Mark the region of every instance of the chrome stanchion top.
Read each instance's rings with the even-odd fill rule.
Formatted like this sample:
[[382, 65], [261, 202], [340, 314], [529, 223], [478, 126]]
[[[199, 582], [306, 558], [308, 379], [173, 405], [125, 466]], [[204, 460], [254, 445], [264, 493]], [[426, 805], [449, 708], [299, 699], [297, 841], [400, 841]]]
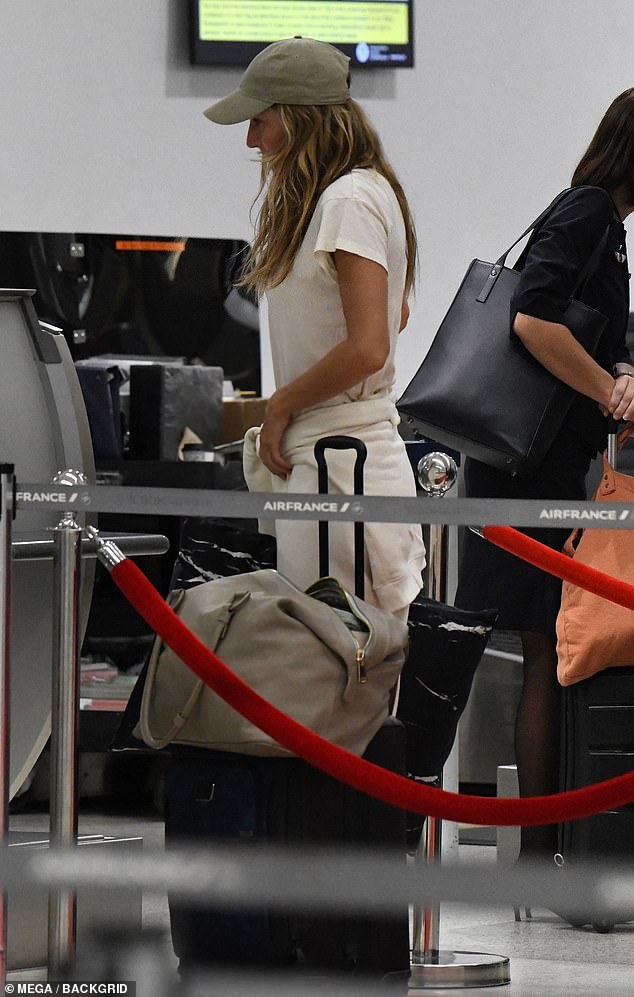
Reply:
[[102, 538], [95, 527], [87, 526], [84, 531], [88, 538], [95, 542], [97, 557], [102, 564], [110, 571], [118, 564], [124, 561], [126, 557], [114, 541]]
[[457, 478], [457, 465], [453, 458], [447, 453], [434, 451], [422, 457], [417, 466], [417, 475], [420, 486], [429, 496], [439, 498], [452, 488]]

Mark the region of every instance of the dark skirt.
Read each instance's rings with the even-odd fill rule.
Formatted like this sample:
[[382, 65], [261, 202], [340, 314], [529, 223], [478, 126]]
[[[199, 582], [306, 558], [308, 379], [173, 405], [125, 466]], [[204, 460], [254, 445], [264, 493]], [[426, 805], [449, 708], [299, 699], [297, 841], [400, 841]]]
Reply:
[[[556, 619], [561, 599], [561, 581], [467, 530], [463, 539], [456, 606], [467, 609], [497, 608], [501, 612], [496, 627], [506, 630], [539, 632], [554, 635]], [[586, 498], [585, 479], [593, 455], [579, 438], [567, 433], [558, 437], [537, 472], [529, 478], [517, 478], [471, 459], [465, 461], [465, 487], [467, 497], [488, 497], [492, 498], [582, 500]], [[523, 532], [553, 549], [561, 550], [570, 531], [566, 529], [530, 528]]]

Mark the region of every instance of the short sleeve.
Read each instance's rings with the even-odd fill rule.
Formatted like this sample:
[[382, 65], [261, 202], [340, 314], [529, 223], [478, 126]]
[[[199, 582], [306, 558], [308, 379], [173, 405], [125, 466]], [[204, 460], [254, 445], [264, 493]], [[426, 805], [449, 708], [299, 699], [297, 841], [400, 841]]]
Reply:
[[324, 201], [320, 207], [319, 225], [314, 248], [315, 253], [334, 253], [337, 249], [349, 252], [376, 262], [388, 271], [387, 253], [388, 245], [388, 234], [386, 221], [377, 207], [360, 197], [352, 195], [332, 197]]
[[574, 190], [556, 207], [530, 243], [518, 285], [511, 304], [511, 323], [518, 312], [556, 323], [563, 323], [565, 309], [576, 288], [580, 274], [591, 257], [613, 216], [612, 201], [604, 190], [594, 187], [582, 187]]

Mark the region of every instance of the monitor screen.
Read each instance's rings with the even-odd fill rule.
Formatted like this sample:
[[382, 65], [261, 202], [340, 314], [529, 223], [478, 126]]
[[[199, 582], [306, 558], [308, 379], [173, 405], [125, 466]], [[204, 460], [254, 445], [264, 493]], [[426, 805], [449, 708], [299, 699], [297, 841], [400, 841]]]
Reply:
[[232, 65], [245, 66], [264, 48], [273, 41], [299, 35], [316, 38], [334, 44], [350, 57], [352, 66], [409, 67], [413, 66], [413, 0], [190, 0], [190, 45], [191, 63], [198, 65]]
[[234, 288], [246, 246], [242, 240], [185, 237], [181, 234], [128, 234], [0, 231], [0, 287], [35, 288], [33, 302], [38, 318], [62, 329], [76, 361], [101, 354], [184, 356], [188, 360], [222, 367], [238, 389], [260, 392], [260, 355], [257, 306]]

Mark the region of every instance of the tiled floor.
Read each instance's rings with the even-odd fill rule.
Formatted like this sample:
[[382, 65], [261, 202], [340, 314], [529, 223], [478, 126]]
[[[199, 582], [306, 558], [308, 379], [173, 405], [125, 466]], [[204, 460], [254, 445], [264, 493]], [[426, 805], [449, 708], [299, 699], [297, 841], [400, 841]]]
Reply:
[[[443, 904], [440, 916], [440, 943], [442, 949], [452, 953], [469, 952], [497, 954], [510, 958], [511, 983], [497, 988], [460, 988], [475, 996], [497, 992], [512, 997], [626, 997], [634, 994], [634, 924], [621, 925], [609, 934], [598, 934], [590, 929], [574, 929], [546, 910], [534, 909], [531, 922], [515, 922], [512, 909]], [[152, 933], [154, 954], [147, 962], [145, 984], [137, 987], [137, 997], [157, 997], [177, 991], [176, 965], [169, 941], [169, 924], [166, 900], [163, 896], [143, 898], [143, 928]], [[152, 813], [113, 812], [113, 808], [98, 808], [91, 803], [80, 815], [80, 833], [122, 836], [142, 836], [147, 847], [161, 846], [163, 838], [162, 820]], [[222, 997], [262, 997], [272, 993], [262, 977], [257, 984], [210, 983], [192, 992], [217, 994]], [[41, 831], [46, 829], [48, 817], [43, 811], [11, 815], [11, 829]], [[460, 862], [496, 863], [495, 847], [479, 845], [460, 845]], [[317, 984], [306, 992], [327, 997], [337, 992], [335, 984]], [[455, 989], [409, 990], [433, 995], [456, 993]], [[293, 987], [293, 996], [299, 997], [304, 990]], [[405, 994], [402, 985], [393, 992]]]

